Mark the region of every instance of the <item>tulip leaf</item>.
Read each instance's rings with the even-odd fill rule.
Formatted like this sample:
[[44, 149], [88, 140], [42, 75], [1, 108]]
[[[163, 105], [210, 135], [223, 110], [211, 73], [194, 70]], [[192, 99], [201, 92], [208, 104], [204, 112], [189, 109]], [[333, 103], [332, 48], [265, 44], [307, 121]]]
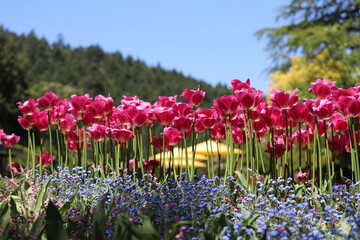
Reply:
[[63, 240], [68, 239], [68, 236], [66, 232], [63, 227], [63, 222], [60, 215], [59, 211], [55, 205], [50, 201], [47, 208], [46, 209], [45, 226], [45, 230], [47, 238], [47, 239], [58, 240]]
[[59, 211], [60, 215], [63, 215], [66, 211], [70, 209], [72, 203], [73, 203], [76, 196], [78, 192], [78, 189], [69, 199], [69, 201], [68, 201], [60, 207]]
[[44, 183], [46, 184], [43, 184], [39, 192], [37, 199], [36, 199], [34, 211], [35, 213], [39, 213], [43, 204], [45, 200], [45, 195], [47, 191], [47, 188], [51, 179], [49, 179]]
[[90, 239], [99, 240], [104, 238], [105, 232], [105, 223], [106, 219], [105, 212], [105, 200], [101, 200], [98, 204], [98, 205], [93, 214], [92, 218], [92, 222], [93, 232], [90, 238]]

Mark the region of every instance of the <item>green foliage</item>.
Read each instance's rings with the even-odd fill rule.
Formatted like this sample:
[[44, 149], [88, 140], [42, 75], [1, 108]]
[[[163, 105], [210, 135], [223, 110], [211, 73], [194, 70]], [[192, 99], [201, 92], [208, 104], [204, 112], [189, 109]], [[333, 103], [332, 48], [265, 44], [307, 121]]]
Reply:
[[335, 63], [333, 66], [334, 71], [341, 71], [341, 79], [330, 79], [337, 82], [338, 87], [346, 88], [351, 86], [360, 81], [360, 22], [360, 0], [326, 0], [322, 1], [306, 0], [293, 0], [287, 5], [282, 7], [277, 18], [280, 19], [290, 20], [290, 24], [277, 28], [264, 28], [257, 32], [258, 38], [267, 37], [269, 41], [267, 49], [275, 61], [270, 71], [274, 72], [279, 70], [284, 72], [289, 71], [292, 66], [291, 61], [291, 57], [299, 54], [304, 57], [310, 62], [314, 62], [317, 56], [326, 50], [330, 53], [327, 59], [322, 60], [326, 62], [330, 61], [343, 63], [346, 67], [345, 69], [338, 69]]

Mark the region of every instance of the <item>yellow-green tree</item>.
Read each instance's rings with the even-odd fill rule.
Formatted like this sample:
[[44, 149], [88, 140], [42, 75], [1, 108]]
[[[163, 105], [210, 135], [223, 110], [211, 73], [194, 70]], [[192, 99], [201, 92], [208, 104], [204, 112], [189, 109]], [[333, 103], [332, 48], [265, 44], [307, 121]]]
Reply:
[[[273, 60], [273, 64], [270, 68], [270, 72], [274, 74], [275, 83], [286, 82], [288, 77], [290, 83], [301, 83], [297, 85], [308, 86], [302, 82], [314, 81], [317, 77], [328, 78], [337, 82], [337, 86], [345, 88], [351, 86], [360, 81], [360, 0], [324, 0], [320, 1], [312, 0], [289, 0], [289, 4], [280, 8], [280, 13], [276, 18], [287, 20], [288, 24], [278, 28], [265, 28], [257, 31], [258, 38], [265, 37], [269, 40], [267, 48]], [[284, 88], [293, 86], [284, 84]], [[299, 56], [299, 59], [293, 56]]]
[[309, 93], [307, 92], [307, 88], [311, 87], [309, 83], [314, 81], [319, 78], [324, 78], [328, 79], [332, 81], [341, 82], [342, 79], [346, 77], [346, 65], [342, 62], [329, 57], [330, 53], [328, 50], [324, 50], [324, 51], [317, 55], [312, 59], [308, 60], [304, 57], [293, 57], [290, 59], [291, 67], [287, 71], [279, 70], [269, 75], [271, 76], [270, 88], [275, 88], [281, 90], [290, 91], [296, 88], [300, 88], [300, 95], [303, 97], [308, 97]]

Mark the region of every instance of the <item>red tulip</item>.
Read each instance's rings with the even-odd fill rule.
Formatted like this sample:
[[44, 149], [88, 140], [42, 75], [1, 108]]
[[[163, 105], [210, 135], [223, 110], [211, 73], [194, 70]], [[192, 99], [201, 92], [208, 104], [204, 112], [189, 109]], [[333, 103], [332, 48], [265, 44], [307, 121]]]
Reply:
[[298, 102], [289, 109], [289, 115], [295, 122], [299, 122], [303, 124], [305, 123], [307, 119], [309, 114], [309, 110], [305, 103], [301, 102]]
[[183, 93], [182, 92], [182, 97], [184, 97], [189, 105], [189, 106], [194, 107], [196, 107], [200, 105], [200, 104], [203, 100], [205, 96], [205, 92], [200, 90], [200, 86], [199, 85], [197, 90], [191, 90], [188, 88], [187, 87]]
[[214, 109], [197, 109], [196, 112], [196, 116], [195, 131], [197, 132], [201, 132], [205, 130], [206, 129], [211, 129], [219, 118], [219, 117], [216, 110]]
[[18, 107], [23, 114], [26, 115], [32, 115], [34, 111], [36, 108], [37, 104], [35, 100], [36, 99], [31, 98], [30, 99], [24, 102], [25, 103], [17, 102]]
[[142, 126], [146, 123], [147, 119], [147, 115], [145, 110], [139, 109], [133, 106], [132, 106], [127, 109], [126, 109], [125, 113], [127, 114], [128, 119], [129, 119], [131, 124], [138, 127]]
[[127, 114], [126, 115], [126, 110], [120, 107], [116, 107], [118, 108], [114, 108], [112, 112], [111, 118], [113, 122], [120, 126], [130, 124], [130, 120]]
[[11, 148], [15, 146], [20, 140], [20, 137], [16, 135], [13, 133], [10, 135], [3, 135], [3, 137], [2, 137], [4, 141], [5, 146], [9, 148]]
[[347, 116], [356, 117], [360, 116], [360, 100], [353, 98], [355, 99], [351, 99], [347, 104], [346, 111], [345, 111]]
[[249, 80], [248, 78], [244, 84], [241, 80], [235, 79], [231, 81], [231, 83], [233, 91], [245, 89], [250, 89], [250, 78]]
[[268, 128], [265, 122], [264, 121], [259, 119], [258, 121], [254, 121], [253, 124], [253, 128], [256, 133], [258, 139], [262, 139], [264, 137], [268, 130]]
[[331, 117], [331, 122], [333, 126], [334, 131], [337, 132], [343, 132], [347, 130], [348, 126], [346, 118], [341, 114], [339, 113], [334, 113]]
[[1, 145], [2, 141], [4, 138], [6, 134], [5, 134], [3, 129], [0, 129], [0, 143]]
[[160, 161], [157, 161], [153, 159], [148, 159], [148, 160], [143, 162], [143, 166], [146, 171], [149, 172], [156, 168], [156, 167], [160, 166]]
[[286, 151], [286, 147], [282, 138], [277, 138], [275, 141], [273, 148], [273, 150], [272, 150], [270, 146], [270, 142], [268, 142], [267, 147], [268, 148], [264, 151], [271, 154], [273, 151], [274, 156], [274, 157], [278, 158], [282, 156], [285, 152]]
[[214, 100], [213, 108], [214, 106], [214, 108], [218, 113], [221, 118], [234, 118], [236, 114], [237, 108], [238, 110], [239, 104], [237, 98], [233, 95], [226, 95]]
[[16, 175], [20, 175], [21, 173], [21, 165], [17, 162], [11, 162], [11, 167], [9, 162], [8, 166], [10, 170], [10, 172], [11, 172]]
[[172, 123], [173, 127], [175, 127], [178, 131], [182, 132], [186, 132], [190, 130], [191, 130], [192, 125], [193, 123], [193, 119], [185, 116], [179, 116], [181, 117], [176, 117], [174, 118]]
[[74, 116], [77, 120], [82, 120], [83, 116], [86, 111], [86, 107], [91, 104], [91, 99], [89, 95], [90, 94], [86, 94], [82, 96], [72, 95], [70, 100], [69, 101], [70, 108], [69, 109]]
[[308, 99], [306, 100], [306, 104], [308, 107], [310, 112], [311, 112], [320, 119], [323, 120], [329, 120], [334, 113], [337, 109], [336, 105], [331, 101], [323, 99], [321, 100], [316, 99], [311, 101]]
[[171, 106], [175, 103], [177, 103], [177, 97], [176, 95], [172, 97], [164, 96], [160, 96], [158, 97], [160, 101], [156, 101], [154, 104], [154, 106], [159, 107], [173, 107]]
[[163, 129], [163, 134], [165, 138], [166, 143], [171, 146], [173, 146], [179, 143], [183, 138], [183, 133], [179, 131], [175, 128], [171, 127], [167, 127]]
[[172, 108], [174, 115], [179, 116], [185, 116], [192, 115], [193, 113], [192, 109], [188, 104], [184, 103], [174, 103], [172, 106]]
[[49, 111], [53, 109], [53, 108], [61, 103], [61, 99], [55, 93], [51, 92], [46, 92], [41, 98], [37, 99], [37, 103], [45, 110], [43, 111]]
[[279, 124], [280, 120], [283, 118], [283, 114], [281, 109], [277, 107], [271, 106], [267, 106], [266, 108], [262, 110], [261, 115], [261, 117], [262, 119], [269, 128], [276, 128]]
[[61, 105], [55, 106], [54, 107], [52, 111], [54, 118], [55, 119], [59, 122], [63, 119], [64, 119], [67, 113], [67, 109], [68, 109], [66, 101], [63, 101]]
[[56, 155], [52, 155], [52, 157], [49, 152], [46, 152], [42, 153], [41, 158], [40, 159], [40, 154], [36, 154], [35, 157], [37, 161], [37, 162], [41, 163], [43, 167], [49, 166], [55, 159], [56, 161]]
[[335, 85], [335, 82], [330, 82], [329, 80], [320, 78], [321, 79], [317, 79], [316, 82], [313, 82], [310, 84], [314, 87], [307, 90], [310, 92], [314, 92], [317, 99], [325, 99], [329, 96], [331, 88]]
[[246, 143], [246, 133], [244, 133], [244, 131], [238, 128], [233, 128], [232, 131], [232, 136], [235, 144], [241, 145]]
[[305, 183], [308, 179], [309, 181], [309, 173], [305, 172], [301, 172], [301, 170], [297, 175], [297, 177], [300, 182]]
[[299, 99], [299, 97], [295, 94], [299, 91], [297, 88], [290, 94], [284, 91], [280, 91], [276, 89], [273, 89], [271, 93], [271, 97], [270, 100], [272, 101], [272, 105], [278, 107], [282, 109], [290, 109]]
[[34, 124], [39, 130], [40, 131], [44, 131], [48, 130], [49, 126], [48, 116], [47, 112], [43, 111], [44, 112], [40, 112], [36, 119], [35, 123]]
[[19, 116], [18, 119], [18, 121], [22, 128], [25, 128], [23, 129], [27, 130], [31, 129], [33, 125], [32, 124], [32, 123], [28, 121], [25, 117]]
[[300, 146], [304, 147], [306, 146], [313, 141], [314, 137], [314, 133], [312, 129], [307, 130], [303, 128], [301, 128], [301, 134], [299, 130], [296, 130], [293, 134], [292, 138], [297, 141], [300, 145]]
[[[66, 136], [67, 138], [68, 146], [68, 150], [71, 151], [77, 152], [78, 150], [78, 142], [79, 144], [81, 153], [84, 149], [84, 131], [81, 127], [81, 129], [69, 131]], [[87, 147], [88, 146], [90, 146], [90, 142], [89, 144], [87, 137], [86, 140]], [[80, 144], [79, 142], [80, 139]]]
[[96, 119], [102, 119], [105, 115], [105, 110], [106, 102], [104, 101], [94, 101], [87, 105], [86, 108], [86, 113], [88, 113], [92, 117]]
[[[164, 150], [169, 151], [171, 149], [170, 145], [167, 144], [164, 137], [163, 136], [159, 137], [152, 136], [153, 141], [152, 139], [151, 145], [155, 146], [158, 149], [164, 151]], [[165, 150], [164, 148], [165, 146]]]
[[133, 132], [131, 130], [123, 128], [118, 129], [116, 128], [112, 128], [111, 131], [111, 136], [117, 143], [122, 144], [126, 143], [129, 139], [134, 137], [133, 134]]
[[109, 93], [108, 97], [105, 97], [101, 95], [96, 96], [94, 100], [94, 101], [98, 102], [101, 101], [99, 102], [104, 102], [105, 104], [104, 109], [104, 113], [105, 115], [109, 115], [111, 113], [113, 106], [113, 102], [114, 102], [112, 98], [111, 99], [110, 95]]
[[210, 131], [210, 135], [216, 140], [224, 140], [226, 137], [225, 129], [225, 125], [221, 123], [216, 123], [212, 129]]
[[241, 90], [235, 90], [234, 93], [237, 98], [240, 105], [243, 109], [250, 110], [256, 110], [259, 105], [263, 100], [264, 93], [262, 91], [253, 89], [254, 88], [250, 88], [248, 89], [244, 88]]
[[106, 128], [104, 125], [94, 123], [92, 126], [87, 128], [88, 130], [87, 135], [89, 135], [93, 140], [97, 141], [101, 141], [103, 140], [105, 136]]
[[155, 107], [154, 110], [155, 115], [157, 120], [159, 124], [163, 126], [167, 126], [171, 125], [174, 115], [174, 114], [171, 108], [159, 107]]
[[75, 128], [76, 124], [76, 122], [75, 117], [71, 114], [66, 114], [65, 118], [61, 120], [59, 124], [60, 128], [60, 130], [63, 134], [67, 132], [71, 131]]
[[329, 136], [328, 141], [328, 145], [330, 150], [336, 154], [340, 154], [343, 153], [346, 148], [347, 145], [349, 145], [349, 141], [346, 134], [335, 134], [333, 138], [333, 141]]

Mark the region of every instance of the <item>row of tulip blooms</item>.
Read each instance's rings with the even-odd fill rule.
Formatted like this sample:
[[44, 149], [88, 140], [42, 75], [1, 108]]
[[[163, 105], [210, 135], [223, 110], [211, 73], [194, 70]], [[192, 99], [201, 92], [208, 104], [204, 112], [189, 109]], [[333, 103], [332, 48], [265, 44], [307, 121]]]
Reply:
[[[99, 95], [92, 99], [88, 94], [81, 96], [73, 95], [68, 99], [62, 99], [52, 92], [48, 92], [36, 100], [32, 98], [16, 104], [22, 113], [18, 120], [21, 126], [28, 131], [28, 153], [26, 165], [20, 168], [37, 169], [41, 172], [45, 169], [54, 170], [54, 166], [100, 166], [103, 172], [121, 174], [124, 169], [141, 174], [155, 171], [158, 166], [163, 177], [170, 173], [179, 174], [179, 170], [170, 161], [168, 165], [161, 159], [152, 159], [157, 151], [171, 151], [175, 145], [182, 147], [193, 146], [190, 156], [185, 152], [186, 166], [184, 170], [190, 178], [195, 174], [194, 161], [196, 142], [200, 133], [204, 133], [206, 139], [226, 142], [229, 153], [226, 158], [224, 177], [231, 176], [236, 172], [250, 178], [255, 174], [265, 174], [273, 178], [280, 177], [294, 177], [297, 172], [300, 182], [312, 179], [322, 186], [327, 180], [327, 186], [331, 186], [336, 174], [342, 175], [343, 166], [349, 165], [351, 170], [349, 178], [355, 181], [360, 181], [359, 146], [360, 84], [347, 89], [335, 88], [335, 83], [325, 79], [317, 79], [308, 90], [316, 95], [314, 99], [300, 99], [297, 88], [291, 93], [274, 89], [266, 99], [263, 92], [250, 86], [250, 79], [245, 82], [236, 79], [231, 81], [233, 93], [214, 100], [211, 108], [199, 108], [205, 96], [205, 91], [185, 89], [181, 96], [185, 101], [179, 102], [176, 96], [161, 96], [153, 105], [136, 97], [122, 97], [120, 106], [114, 106], [113, 98]], [[0, 139], [4, 140], [5, 145], [11, 149], [20, 139], [14, 135], [6, 135], [0, 130]], [[11, 163], [11, 155], [9, 155], [11, 168], [13, 173], [19, 172], [20, 167], [19, 163]], [[212, 177], [216, 174], [209, 158], [208, 176]], [[234, 154], [235, 146], [243, 149], [244, 154]], [[162, 126], [160, 135], [155, 133], [155, 126]], [[263, 142], [268, 142], [264, 151], [270, 154], [264, 157]], [[144, 141], [150, 142], [149, 148], [145, 149]], [[45, 144], [44, 139], [48, 140], [50, 144]], [[35, 132], [40, 133], [37, 139]], [[142, 132], [147, 129], [146, 135]]]

